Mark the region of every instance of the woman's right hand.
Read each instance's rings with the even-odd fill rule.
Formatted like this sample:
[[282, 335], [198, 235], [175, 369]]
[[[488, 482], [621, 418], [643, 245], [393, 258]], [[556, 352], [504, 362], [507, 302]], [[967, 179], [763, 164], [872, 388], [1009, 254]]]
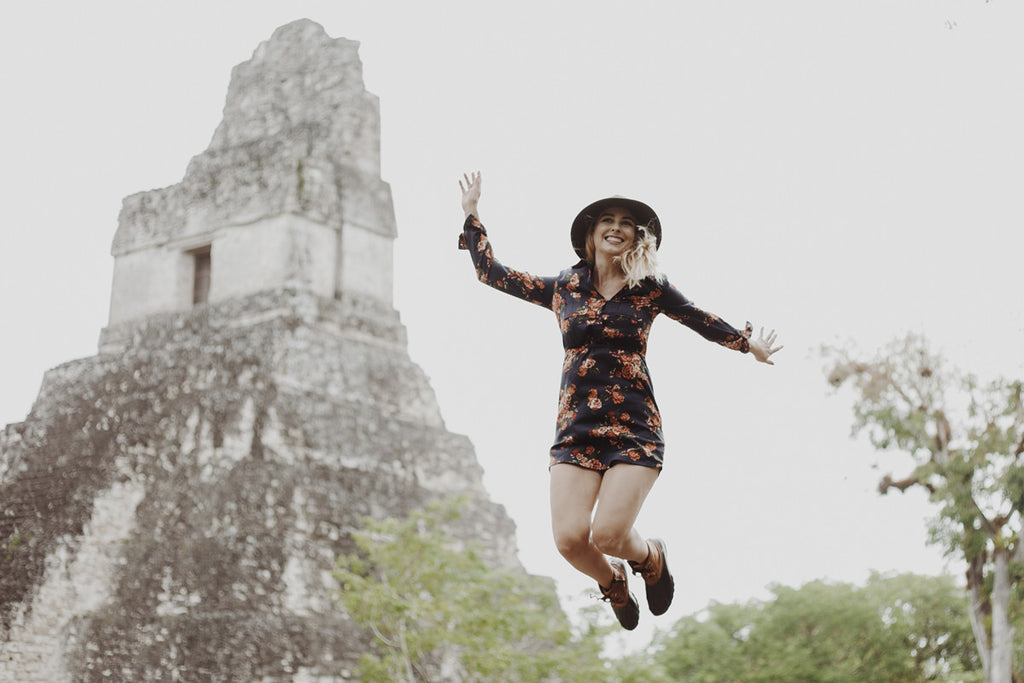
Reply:
[[480, 219], [477, 206], [481, 193], [482, 178], [480, 172], [478, 171], [470, 174], [464, 174], [463, 179], [459, 181], [459, 185], [462, 192], [462, 207], [467, 216], [471, 214]]

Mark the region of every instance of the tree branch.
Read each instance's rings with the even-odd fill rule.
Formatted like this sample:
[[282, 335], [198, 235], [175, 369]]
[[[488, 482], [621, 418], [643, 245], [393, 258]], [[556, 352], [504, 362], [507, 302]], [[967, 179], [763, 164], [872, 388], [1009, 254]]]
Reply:
[[1022, 532], [1017, 534], [1016, 540], [1014, 544], [1013, 553], [1011, 556], [1011, 561], [1018, 562], [1024, 562], [1024, 532]]
[[[949, 461], [949, 445], [952, 439], [952, 429], [949, 421], [943, 410], [936, 410], [933, 416], [935, 420], [936, 432], [935, 438], [936, 450], [932, 455], [932, 461], [945, 466]], [[941, 455], [941, 459], [935, 457]]]
[[370, 623], [370, 628], [373, 633], [386, 647], [391, 648], [395, 648], [395, 644], [390, 640], [386, 637], [383, 634], [378, 628], [376, 624]]
[[975, 499], [971, 494], [970, 499], [971, 503], [981, 520], [986, 532], [994, 539], [998, 539], [1001, 532], [1002, 524], [997, 525], [994, 521], [989, 519], [982, 510]]
[[878, 487], [879, 493], [883, 495], [887, 494], [890, 488], [897, 488], [902, 494], [907, 489], [914, 485], [919, 485], [927, 489], [930, 493], [934, 493], [936, 489], [933, 485], [926, 481], [922, 481], [919, 477], [913, 476], [900, 480], [894, 480], [890, 474], [886, 474], [880, 482]]
[[969, 616], [973, 632], [985, 675], [985, 680], [989, 680], [991, 667], [991, 655], [990, 642], [986, 625], [991, 609], [988, 599], [984, 595], [984, 567], [986, 560], [986, 552], [981, 552], [971, 560], [966, 575], [970, 607]]

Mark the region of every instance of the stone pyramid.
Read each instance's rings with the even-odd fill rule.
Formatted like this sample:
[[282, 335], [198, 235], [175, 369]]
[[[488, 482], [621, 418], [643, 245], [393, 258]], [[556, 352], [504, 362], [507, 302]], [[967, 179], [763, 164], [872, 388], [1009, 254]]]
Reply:
[[109, 324], [101, 334], [99, 354], [49, 370], [27, 420], [4, 428], [0, 441], [0, 681], [346, 681], [369, 640], [333, 602], [331, 573], [336, 555], [354, 550], [349, 534], [365, 516], [399, 516], [437, 496], [466, 494], [471, 508], [459, 533], [484, 542], [495, 564], [517, 566], [513, 522], [483, 489], [479, 463], [467, 438], [447, 432], [429, 382], [408, 354], [404, 329], [392, 303], [392, 246], [396, 233], [389, 186], [380, 177], [378, 100], [364, 89], [357, 42], [330, 38], [318, 24], [304, 19], [281, 27], [233, 72], [222, 121], [207, 150], [192, 159], [180, 184], [126, 197], [113, 243], [114, 271]]

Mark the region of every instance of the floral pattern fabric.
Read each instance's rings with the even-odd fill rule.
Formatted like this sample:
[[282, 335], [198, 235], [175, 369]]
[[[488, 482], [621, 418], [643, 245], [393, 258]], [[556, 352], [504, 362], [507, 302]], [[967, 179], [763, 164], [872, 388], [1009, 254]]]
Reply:
[[467, 217], [458, 247], [469, 251], [479, 280], [503, 292], [552, 310], [558, 318], [565, 352], [559, 396], [555, 438], [549, 463], [570, 463], [594, 470], [604, 470], [619, 462], [662, 468], [664, 446], [661, 420], [645, 358], [649, 331], [656, 316], [661, 313], [687, 326], [709, 340], [744, 353], [749, 350], [748, 340], [741, 332], [714, 315], [699, 309], [667, 281], [648, 278], [635, 287], [625, 287], [607, 300], [592, 286], [590, 265], [584, 260], [554, 277], [538, 277], [506, 267], [496, 260], [485, 230], [477, 217]]

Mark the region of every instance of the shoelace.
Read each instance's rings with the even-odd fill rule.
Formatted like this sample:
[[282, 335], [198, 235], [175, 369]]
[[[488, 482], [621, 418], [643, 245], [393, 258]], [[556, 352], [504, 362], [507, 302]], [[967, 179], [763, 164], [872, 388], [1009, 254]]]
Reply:
[[[620, 607], [626, 605], [629, 601], [628, 588], [625, 579], [613, 579], [612, 584], [607, 590], [599, 585], [602, 595], [601, 600], [609, 603], [614, 607]], [[621, 584], [621, 588], [616, 584]]]

